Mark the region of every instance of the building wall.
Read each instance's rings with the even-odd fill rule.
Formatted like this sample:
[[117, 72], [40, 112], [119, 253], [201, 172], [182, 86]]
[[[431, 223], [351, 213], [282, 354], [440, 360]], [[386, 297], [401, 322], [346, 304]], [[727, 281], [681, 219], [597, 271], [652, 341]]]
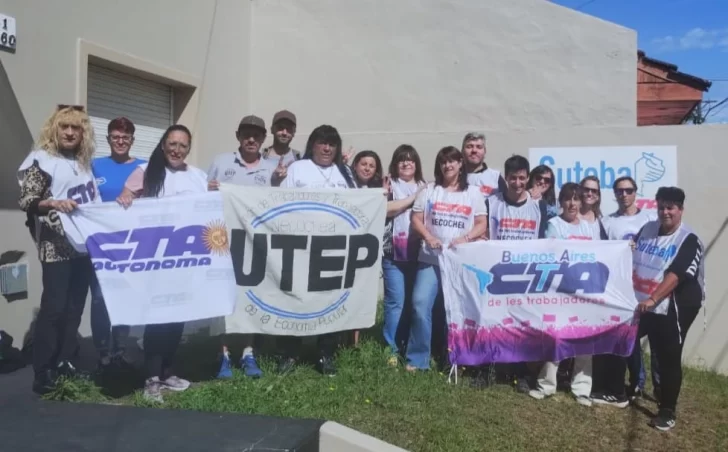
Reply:
[[[254, 112], [269, 121], [275, 111], [287, 107], [300, 117], [295, 145], [302, 147], [310, 130], [322, 123], [334, 124], [343, 133], [346, 145], [377, 150], [387, 162], [396, 145], [410, 141], [428, 154], [445, 144], [457, 144], [464, 131], [473, 129], [502, 130], [579, 126], [627, 126], [635, 123], [635, 32], [540, 0], [450, 0], [392, 1], [320, 0], [128, 0], [121, 6], [98, 0], [68, 0], [60, 3], [41, 0], [0, 0], [0, 11], [17, 19], [18, 41], [16, 54], [0, 53], [0, 109], [13, 120], [3, 124], [2, 149], [4, 160], [3, 181], [10, 180], [43, 122], [57, 103], [86, 102], [86, 67], [89, 60], [175, 86], [175, 118], [194, 129], [191, 163], [206, 167], [214, 155], [235, 147], [234, 131], [241, 116]], [[27, 252], [30, 264], [29, 298], [8, 304], [0, 300], [0, 327], [21, 338], [30, 323], [41, 293], [40, 268], [21, 213], [15, 209], [17, 189], [4, 182], [0, 198], [0, 222], [5, 226], [0, 237], [0, 252], [15, 250]], [[86, 318], [81, 333], [89, 334]]]
[[[254, 28], [252, 38], [252, 110], [269, 120], [277, 109], [287, 108], [299, 114], [299, 131], [294, 144], [303, 149], [308, 132], [320, 124], [333, 124], [342, 133], [346, 146], [377, 151], [387, 161], [396, 145], [406, 142], [431, 150], [452, 143], [441, 136], [471, 130], [508, 130], [582, 126], [630, 126], [636, 122], [636, 32], [541, 0], [438, 0], [358, 1], [324, 0], [271, 0], [253, 3]], [[288, 58], [286, 65], [276, 64], [276, 58]]]

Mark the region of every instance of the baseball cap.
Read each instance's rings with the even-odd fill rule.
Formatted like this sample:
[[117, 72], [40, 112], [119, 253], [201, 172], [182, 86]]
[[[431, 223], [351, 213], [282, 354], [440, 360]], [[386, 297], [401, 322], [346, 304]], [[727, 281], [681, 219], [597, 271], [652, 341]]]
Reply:
[[284, 119], [287, 120], [291, 121], [295, 126], [296, 124], [296, 115], [291, 112], [287, 110], [282, 110], [274, 114], [274, 116], [272, 122], [274, 124], [279, 121]]
[[251, 115], [243, 117], [239, 124], [238, 130], [244, 126], [249, 126], [259, 128], [266, 132], [265, 123], [263, 119], [254, 115]]

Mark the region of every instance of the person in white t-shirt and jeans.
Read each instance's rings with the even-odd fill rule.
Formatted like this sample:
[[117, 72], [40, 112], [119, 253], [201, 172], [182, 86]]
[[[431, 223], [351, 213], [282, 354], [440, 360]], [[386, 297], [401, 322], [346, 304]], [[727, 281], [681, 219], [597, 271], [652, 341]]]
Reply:
[[[357, 187], [354, 176], [349, 166], [343, 163], [342, 156], [342, 140], [337, 130], [329, 125], [322, 125], [311, 131], [303, 158], [293, 163], [288, 167], [286, 177], [280, 185], [284, 188], [348, 189]], [[339, 333], [329, 333], [317, 336], [317, 342], [319, 350], [319, 359], [317, 363], [317, 368], [323, 375], [332, 376], [336, 375], [334, 356], [338, 343]], [[301, 338], [293, 336], [282, 336], [279, 343], [284, 355], [278, 367], [278, 372], [284, 374], [290, 372], [294, 367], [299, 357]]]
[[427, 185], [422, 174], [422, 166], [420, 157], [414, 146], [403, 144], [395, 148], [389, 168], [387, 215], [383, 240], [382, 275], [384, 289], [383, 306], [383, 326], [382, 331], [385, 342], [389, 348], [388, 365], [395, 367], [399, 365], [408, 338], [410, 317], [411, 294], [417, 267], [417, 260], [421, 241], [411, 230], [411, 216], [412, 208], [417, 196]]
[[[487, 214], [486, 207], [478, 187], [468, 184], [463, 155], [457, 148], [450, 146], [441, 149], [436, 156], [434, 176], [435, 182], [419, 193], [413, 206], [411, 221], [413, 229], [423, 240], [412, 296], [412, 314], [410, 334], [406, 354], [406, 369], [411, 372], [429, 369], [433, 335], [436, 340], [435, 350], [436, 356], [445, 352], [446, 346], [446, 324], [442, 284], [438, 256], [444, 247], [453, 247], [473, 241], [486, 235], [487, 229]], [[433, 307], [437, 309], [433, 317]]]

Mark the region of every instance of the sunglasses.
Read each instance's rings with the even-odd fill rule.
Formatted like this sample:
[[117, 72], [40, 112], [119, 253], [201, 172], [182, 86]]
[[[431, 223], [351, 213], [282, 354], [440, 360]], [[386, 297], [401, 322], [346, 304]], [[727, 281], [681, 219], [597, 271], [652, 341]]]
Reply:
[[57, 111], [63, 110], [66, 109], [71, 109], [76, 111], [83, 112], [85, 111], [85, 107], [81, 105], [76, 105], [58, 104], [57, 107]]
[[599, 194], [599, 189], [584, 187], [582, 187], [584, 194], [590, 193], [595, 194]]
[[551, 177], [547, 177], [540, 175], [536, 175], [538, 176], [535, 176], [536, 181], [540, 181], [544, 182], [549, 183], [553, 182]]
[[632, 195], [635, 191], [635, 189], [633, 188], [623, 188], [619, 189], [615, 189], [614, 191], [615, 195], [619, 196], [620, 195]]

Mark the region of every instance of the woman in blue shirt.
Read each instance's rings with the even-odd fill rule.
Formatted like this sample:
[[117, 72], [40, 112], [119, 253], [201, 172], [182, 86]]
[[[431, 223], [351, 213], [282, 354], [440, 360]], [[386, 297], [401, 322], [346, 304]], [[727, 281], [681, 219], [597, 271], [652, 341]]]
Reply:
[[[120, 117], [109, 122], [107, 139], [111, 152], [109, 156], [96, 158], [92, 162], [93, 175], [96, 179], [102, 202], [115, 202], [121, 193], [130, 174], [141, 164], [146, 161], [130, 156], [130, 151], [134, 141], [135, 126], [130, 120], [124, 117]], [[102, 375], [114, 370], [129, 369], [129, 362], [124, 358], [125, 344], [129, 335], [129, 326], [116, 326], [112, 328], [99, 283], [95, 276], [91, 279], [91, 328], [95, 346], [99, 354], [99, 370]]]

